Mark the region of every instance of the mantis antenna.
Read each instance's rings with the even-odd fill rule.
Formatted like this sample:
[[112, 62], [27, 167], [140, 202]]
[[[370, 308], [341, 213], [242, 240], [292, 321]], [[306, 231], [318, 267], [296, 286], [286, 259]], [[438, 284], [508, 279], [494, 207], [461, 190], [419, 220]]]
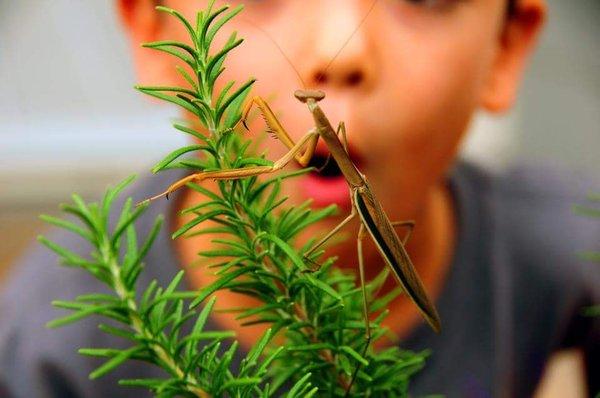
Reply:
[[[246, 19], [241, 19], [262, 32], [271, 41], [293, 69], [302, 84], [303, 88], [308, 88], [300, 73], [283, 49], [270, 33], [253, 21]], [[371, 4], [367, 12], [363, 17], [360, 22], [327, 64], [320, 76], [324, 76], [327, 71], [343, 50], [362, 26], [372, 11], [379, 0], [374, 0]]]
[[378, 0], [374, 0], [371, 5], [369, 9], [360, 22], [351, 34], [340, 48], [332, 58], [326, 66], [322, 74], [323, 77], [329, 68], [333, 63], [342, 51], [362, 26], [374, 8]]
[[293, 69], [302, 84], [303, 88], [306, 89], [307, 87], [301, 75], [295, 66], [282, 48], [276, 40], [272, 36], [270, 33], [260, 26], [252, 21], [247, 19], [241, 19], [245, 22], [251, 25], [255, 28], [261, 31], [275, 46], [288, 63]]

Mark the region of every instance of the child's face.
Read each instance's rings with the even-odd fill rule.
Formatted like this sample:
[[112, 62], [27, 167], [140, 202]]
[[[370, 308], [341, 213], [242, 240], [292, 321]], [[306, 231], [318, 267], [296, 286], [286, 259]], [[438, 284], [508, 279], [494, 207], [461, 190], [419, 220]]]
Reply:
[[[295, 141], [312, 127], [312, 119], [306, 106], [294, 98], [293, 91], [303, 87], [292, 67], [296, 68], [308, 87], [321, 89], [327, 94], [321, 105], [334, 127], [341, 121], [345, 121], [351, 154], [392, 219], [415, 218], [431, 189], [442, 182], [444, 174], [455, 157], [462, 137], [475, 110], [481, 107], [494, 111], [504, 110], [511, 105], [524, 60], [542, 17], [541, 0], [521, 0], [529, 13], [508, 23], [506, 16], [506, 0], [378, 0], [370, 12], [374, 0], [245, 0], [245, 10], [229, 24], [217, 45], [221, 45], [230, 31], [237, 30], [246, 41], [227, 60], [222, 82], [233, 80], [241, 82], [252, 76], [258, 79], [252, 94], [265, 97]], [[291, 181], [287, 193], [298, 202], [313, 196], [318, 206], [334, 202], [346, 207], [350, 205], [348, 191], [340, 177], [325, 179], [315, 175]], [[137, 50], [138, 66], [143, 84], [164, 84], [180, 82], [172, 65], [173, 58], [161, 58], [149, 50]], [[187, 40], [186, 33], [174, 18], [163, 15], [157, 24], [160, 31], [133, 36], [139, 41], [166, 39]], [[197, 9], [204, 6], [204, 1], [168, 0], [163, 4], [181, 11], [189, 18], [193, 18]], [[269, 138], [263, 143], [274, 161], [287, 151], [280, 141]], [[264, 126], [260, 117], [252, 120], [250, 134], [256, 136]], [[282, 55], [273, 41], [280, 46], [293, 66]]]

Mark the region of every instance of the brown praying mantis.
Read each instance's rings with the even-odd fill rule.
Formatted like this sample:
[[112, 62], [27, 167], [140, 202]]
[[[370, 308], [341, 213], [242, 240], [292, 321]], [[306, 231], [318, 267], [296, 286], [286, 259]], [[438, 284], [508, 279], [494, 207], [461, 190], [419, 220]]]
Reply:
[[[366, 178], [357, 168], [349, 156], [344, 122], [340, 122], [336, 132], [318, 104], [325, 96], [325, 92], [318, 90], [297, 90], [294, 94], [299, 101], [306, 104], [314, 119], [315, 127], [297, 141], [293, 141], [265, 100], [258, 96], [254, 97], [244, 108], [242, 122], [247, 129], [245, 119], [254, 104], [258, 107], [269, 128], [290, 151], [270, 166], [260, 166], [195, 173], [174, 183], [164, 192], [149, 199], [152, 200], [171, 193], [191, 181], [235, 179], [275, 172], [283, 168], [294, 159], [303, 167], [307, 166], [315, 151], [319, 138], [322, 138], [346, 180], [349, 186], [352, 204], [351, 213], [339, 224], [309, 250], [304, 256], [307, 257], [321, 246], [349, 222], [358, 215], [361, 222], [359, 229], [357, 243], [360, 279], [362, 288], [364, 312], [366, 321], [367, 346], [371, 338], [365, 282], [365, 276], [362, 252], [362, 242], [367, 232], [371, 236], [384, 260], [393, 272], [406, 295], [412, 300], [434, 331], [439, 332], [441, 327], [440, 319], [436, 310], [426, 293], [415, 269], [404, 247], [414, 224], [410, 222], [392, 223], [389, 219], [373, 193]], [[400, 240], [394, 229], [396, 225], [408, 226], [410, 229], [404, 241]], [[341, 133], [343, 142], [338, 138]]]
[[[303, 89], [295, 91], [294, 95], [300, 102], [305, 103], [313, 117], [315, 126], [295, 143], [263, 97], [256, 96], [246, 104], [240, 121], [248, 129], [246, 120], [253, 105], [257, 106], [269, 129], [289, 150], [286, 154], [269, 166], [258, 166], [194, 173], [170, 185], [165, 192], [148, 199], [150, 201], [169, 194], [192, 181], [237, 179], [276, 172], [295, 160], [303, 167], [307, 166], [314, 154], [319, 138], [323, 140], [329, 150], [328, 162], [331, 156], [349, 185], [352, 207], [349, 215], [303, 255], [308, 260], [309, 256], [325, 243], [358, 215], [361, 220], [357, 238], [357, 247], [360, 279], [363, 301], [363, 309], [366, 326], [366, 341], [365, 350], [370, 344], [371, 336], [362, 248], [363, 240], [368, 233], [376, 244], [378, 250], [386, 263], [392, 271], [404, 292], [415, 304], [422, 315], [435, 332], [439, 333], [441, 326], [440, 318], [434, 306], [428, 297], [405, 247], [414, 226], [413, 221], [391, 222], [372, 191], [367, 179], [358, 169], [350, 158], [344, 122], [339, 123], [337, 130], [333, 129], [332, 125], [318, 104], [325, 96], [324, 91]], [[409, 230], [402, 242], [394, 230], [395, 226], [407, 226]], [[353, 36], [375, 5], [375, 0], [369, 11], [347, 41]], [[286, 59], [293, 66], [279, 45], [273, 40], [275, 45]], [[269, 34], [259, 27], [255, 26], [265, 33], [272, 40]]]

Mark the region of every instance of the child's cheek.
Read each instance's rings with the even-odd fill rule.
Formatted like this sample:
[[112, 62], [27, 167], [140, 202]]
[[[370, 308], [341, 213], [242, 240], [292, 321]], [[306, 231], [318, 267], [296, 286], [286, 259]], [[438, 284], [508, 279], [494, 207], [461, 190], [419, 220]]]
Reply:
[[486, 32], [476, 36], [460, 30], [458, 31], [427, 35], [421, 34], [406, 42], [398, 52], [392, 55], [393, 59], [388, 65], [388, 71], [391, 103], [398, 104], [398, 112], [393, 114], [400, 128], [398, 143], [407, 153], [417, 153], [421, 156], [429, 154], [436, 156], [436, 151], [447, 152], [453, 150], [465, 130], [477, 103], [489, 66], [494, 42]]
[[[471, 30], [456, 29], [432, 30], [428, 32], [405, 30], [394, 35], [388, 32], [387, 36], [397, 38], [394, 42], [387, 42], [381, 64], [379, 82], [381, 96], [375, 96], [367, 109], [370, 121], [366, 121], [368, 137], [360, 137], [361, 144], [368, 145], [370, 169], [366, 170], [373, 184], [381, 193], [385, 192], [389, 198], [379, 198], [393, 203], [395, 198], [413, 193], [418, 197], [417, 189], [427, 187], [441, 175], [456, 155], [459, 143], [475, 110], [494, 55], [496, 40], [493, 28], [479, 28], [474, 24]], [[390, 174], [388, 170], [402, 170], [401, 173]]]

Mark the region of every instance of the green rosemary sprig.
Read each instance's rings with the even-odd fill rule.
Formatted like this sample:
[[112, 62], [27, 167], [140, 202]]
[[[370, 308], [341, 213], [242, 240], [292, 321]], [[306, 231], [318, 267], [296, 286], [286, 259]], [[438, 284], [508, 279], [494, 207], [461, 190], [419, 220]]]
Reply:
[[[133, 208], [129, 199], [125, 204], [115, 230], [109, 231], [107, 222], [112, 203], [127, 181], [108, 191], [102, 203], [87, 205], [75, 195], [75, 205], [63, 208], [81, 219], [83, 227], [66, 221], [46, 217], [47, 221], [83, 236], [95, 247], [91, 259], [84, 259], [42, 238], [42, 242], [58, 253], [65, 264], [84, 268], [115, 291], [115, 296], [97, 295], [81, 297], [72, 302], [54, 304], [75, 312], [50, 325], [57, 326], [94, 314], [105, 316], [128, 326], [123, 329], [103, 326], [104, 331], [132, 340], [133, 346], [128, 350], [86, 349], [79, 352], [110, 358], [91, 377], [98, 377], [129, 359], [145, 360], [166, 369], [171, 377], [165, 380], [129, 380], [121, 383], [149, 388], [159, 396], [285, 396], [292, 397], [329, 396], [406, 396], [410, 377], [422, 367], [427, 353], [414, 354], [395, 347], [377, 351], [366, 346], [361, 291], [355, 282], [355, 275], [332, 267], [334, 259], [321, 259], [322, 251], [305, 256], [314, 241], [297, 248], [294, 240], [307, 227], [333, 214], [335, 207], [312, 211], [307, 203], [286, 207], [280, 192], [284, 181], [310, 171], [306, 169], [261, 179], [254, 177], [218, 182], [216, 193], [193, 182], [187, 185], [207, 199], [181, 212], [196, 217], [173, 234], [173, 238], [219, 232], [220, 238], [212, 240], [215, 246], [199, 255], [216, 260], [216, 281], [195, 292], [178, 292], [177, 286], [183, 276], [180, 272], [164, 290], [152, 283], [139, 298], [135, 293], [137, 277], [142, 270], [142, 261], [159, 227], [155, 226], [145, 243], [138, 249], [134, 223], [146, 207]], [[194, 137], [197, 143], [173, 151], [153, 168], [154, 173], [171, 168], [188, 168], [195, 172], [273, 164], [269, 159], [250, 153], [250, 141], [233, 132], [241, 117], [241, 106], [250, 91], [254, 78], [236, 87], [231, 81], [218, 93], [214, 85], [224, 69], [225, 56], [243, 42], [233, 32], [222, 49], [214, 50], [211, 46], [220, 29], [243, 8], [215, 8], [210, 0], [207, 9], [198, 13], [194, 26], [176, 11], [165, 7], [156, 7], [181, 21], [190, 36], [190, 44], [168, 41], [149, 43], [144, 46], [171, 54], [185, 64], [176, 68], [190, 87], [135, 87], [142, 92], [175, 104], [192, 113], [206, 131], [199, 131], [186, 123], [175, 123], [174, 128]], [[259, 307], [237, 309], [241, 325], [268, 324], [270, 328], [243, 360], [237, 376], [230, 370], [237, 342], [221, 355], [219, 349], [232, 332], [202, 330], [214, 304], [213, 292], [226, 288], [261, 300]], [[387, 314], [386, 306], [401, 292], [396, 290], [383, 297], [373, 298], [388, 276], [386, 270], [367, 285], [371, 312], [375, 318], [371, 323], [373, 342], [390, 333], [380, 324]], [[184, 323], [196, 319], [190, 335], [183, 335]], [[210, 220], [219, 226], [205, 229], [203, 223]], [[308, 272], [318, 261], [322, 264], [317, 272]], [[279, 348], [273, 342], [274, 336], [284, 343]], [[126, 254], [120, 258], [119, 250], [124, 247]], [[195, 152], [195, 157], [183, 156]]]
[[[58, 254], [63, 265], [85, 269], [110, 288], [115, 294], [96, 293], [79, 296], [73, 301], [53, 301], [54, 306], [72, 311], [69, 315], [49, 322], [48, 327], [60, 327], [93, 315], [102, 316], [122, 325], [100, 324], [100, 329], [106, 333], [131, 341], [131, 347], [123, 350], [111, 348], [81, 348], [79, 354], [107, 358], [106, 362], [90, 374], [90, 378], [95, 379], [111, 371], [124, 362], [131, 359], [146, 361], [162, 368], [170, 375], [166, 379], [121, 380], [121, 385], [147, 387], [159, 396], [192, 396], [197, 397], [224, 396], [265, 396], [269, 396], [269, 385], [261, 389], [269, 365], [281, 350], [275, 350], [260, 363], [256, 361], [273, 335], [269, 329], [246, 357], [237, 376], [230, 371], [232, 360], [238, 346], [235, 342], [221, 355], [223, 341], [234, 336], [232, 331], [206, 331], [205, 326], [215, 302], [214, 297], [199, 311], [189, 308], [189, 300], [196, 297], [198, 293], [176, 290], [183, 277], [183, 271], [179, 272], [166, 288], [161, 288], [155, 280], [140, 294], [136, 295], [136, 282], [143, 269], [143, 260], [157, 235], [162, 223], [162, 217], [157, 218], [143, 244], [139, 247], [134, 222], [148, 206], [134, 208], [130, 197], [125, 203], [115, 227], [111, 230], [108, 222], [113, 203], [121, 191], [134, 180], [130, 177], [114, 188], [109, 188], [102, 202], [87, 204], [77, 195], [73, 195], [73, 205], [62, 205], [64, 211], [76, 216], [80, 223], [43, 215], [45, 221], [75, 233], [88, 241], [94, 247], [89, 259], [85, 258], [40, 236], [39, 241]], [[124, 254], [120, 254], [122, 247], [126, 248]], [[190, 332], [182, 333], [187, 328]]]
[[[596, 207], [591, 207], [588, 205], [573, 205], [573, 213], [583, 216], [593, 218], [600, 219], [600, 208]], [[600, 251], [585, 251], [578, 253], [579, 258], [585, 261], [600, 263]], [[583, 309], [582, 312], [585, 316], [596, 317], [600, 317], [600, 304], [590, 306]], [[600, 203], [600, 193], [590, 193], [587, 199], [591, 202]]]

